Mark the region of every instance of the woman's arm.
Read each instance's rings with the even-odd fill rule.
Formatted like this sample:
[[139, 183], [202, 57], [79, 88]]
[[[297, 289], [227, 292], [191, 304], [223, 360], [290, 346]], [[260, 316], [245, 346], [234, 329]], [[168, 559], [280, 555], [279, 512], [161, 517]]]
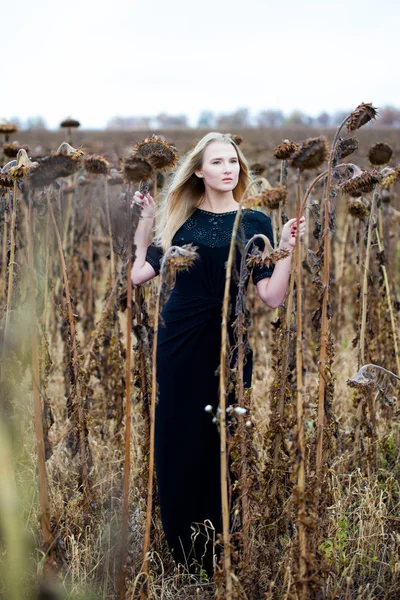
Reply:
[[290, 219], [285, 225], [282, 231], [281, 239], [278, 248], [287, 250], [290, 252], [289, 256], [276, 262], [272, 275], [258, 281], [256, 285], [258, 294], [263, 302], [268, 306], [272, 308], [276, 308], [281, 305], [287, 293], [291, 270], [292, 262], [292, 257], [297, 235], [303, 236], [305, 229], [305, 218], [301, 217], [299, 227], [297, 231], [296, 218]]
[[293, 250], [279, 244], [279, 248], [287, 248], [290, 252], [288, 257], [275, 263], [275, 267], [271, 277], [266, 277], [256, 283], [257, 291], [262, 301], [268, 306], [272, 308], [276, 308], [282, 304], [287, 292], [291, 269], [292, 259], [292, 254]]
[[145, 260], [151, 231], [153, 227], [155, 208], [155, 204], [153, 199], [148, 193], [145, 198], [140, 192], [136, 192], [134, 201], [139, 204], [142, 210], [134, 237], [134, 244], [136, 247], [135, 258], [131, 272], [131, 280], [134, 285], [139, 285], [153, 278], [156, 274], [155, 269]]

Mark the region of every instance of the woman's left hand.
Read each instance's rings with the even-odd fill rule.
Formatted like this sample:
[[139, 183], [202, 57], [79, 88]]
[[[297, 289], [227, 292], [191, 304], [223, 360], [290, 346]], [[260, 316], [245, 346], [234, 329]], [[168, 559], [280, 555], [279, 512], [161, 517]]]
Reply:
[[302, 216], [299, 221], [299, 225], [297, 225], [297, 217], [291, 219], [286, 222], [282, 230], [281, 239], [279, 244], [279, 248], [283, 249], [287, 249], [293, 251], [296, 243], [296, 239], [297, 235], [303, 236], [305, 232], [305, 218], [306, 217]]

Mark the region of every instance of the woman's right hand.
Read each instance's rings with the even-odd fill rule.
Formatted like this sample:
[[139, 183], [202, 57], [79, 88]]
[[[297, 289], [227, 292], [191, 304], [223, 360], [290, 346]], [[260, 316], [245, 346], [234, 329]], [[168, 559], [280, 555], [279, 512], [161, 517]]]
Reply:
[[132, 203], [132, 208], [136, 203], [141, 209], [141, 214], [140, 218], [154, 218], [156, 210], [156, 205], [152, 197], [149, 192], [145, 196], [138, 191], [136, 191]]

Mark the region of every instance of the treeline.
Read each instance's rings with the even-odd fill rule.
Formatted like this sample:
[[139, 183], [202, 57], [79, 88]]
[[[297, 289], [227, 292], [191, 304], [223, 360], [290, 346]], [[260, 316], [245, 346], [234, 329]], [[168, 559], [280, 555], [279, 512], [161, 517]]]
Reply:
[[[161, 113], [155, 116], [115, 116], [107, 122], [106, 129], [113, 130], [176, 129], [192, 127], [210, 129], [245, 128], [254, 127], [263, 128], [304, 125], [302, 126], [337, 127], [352, 110], [339, 110], [331, 114], [324, 111], [316, 116], [311, 116], [299, 110], [295, 110], [288, 114], [276, 109], [270, 109], [262, 110], [253, 115], [248, 108], [240, 108], [230, 113], [217, 113], [210, 110], [201, 111], [195, 123], [191, 123], [187, 115], [183, 114], [175, 114]], [[392, 106], [385, 106], [380, 108], [378, 112], [380, 125], [391, 127], [400, 127], [400, 109]], [[45, 119], [39, 115], [23, 121], [16, 117], [12, 118], [11, 122], [16, 124], [20, 130], [43, 130], [48, 129]], [[82, 121], [82, 128], [85, 129], [85, 125]]]

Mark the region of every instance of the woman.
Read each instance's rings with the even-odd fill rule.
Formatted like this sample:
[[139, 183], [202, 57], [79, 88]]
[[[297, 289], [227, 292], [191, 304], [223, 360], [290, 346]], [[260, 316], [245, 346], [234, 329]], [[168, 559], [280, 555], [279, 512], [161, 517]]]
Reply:
[[[226, 269], [232, 229], [239, 202], [250, 181], [248, 165], [241, 151], [228, 134], [208, 133], [180, 162], [161, 205], [155, 241], [147, 248], [156, 208], [153, 197], [135, 192], [135, 200], [143, 210], [135, 234], [136, 256], [131, 275], [133, 284], [140, 285], [158, 274], [163, 253], [172, 245], [180, 246], [190, 243], [197, 247], [198, 258], [189, 270], [177, 272], [175, 286], [161, 314], [166, 325], [158, 330], [157, 365], [158, 398], [155, 427], [155, 462], [163, 528], [175, 561], [192, 570], [197, 563], [212, 577], [213, 570], [212, 541], [222, 529], [220, 483], [220, 443], [217, 428], [205, 407], [211, 405], [216, 413], [219, 401], [219, 378], [217, 373], [220, 362], [221, 330], [221, 315]], [[305, 224], [303, 216], [298, 226], [293, 218], [284, 225], [279, 247], [289, 250], [289, 256], [270, 267], [253, 267], [252, 278], [261, 299], [267, 306], [275, 308], [281, 304], [287, 292], [296, 235], [303, 235]], [[260, 211], [244, 208], [239, 235], [243, 243], [257, 233], [265, 234], [274, 245], [270, 219]], [[230, 342], [234, 342], [233, 327], [237, 285], [232, 278], [230, 294], [230, 317], [228, 327]], [[250, 349], [244, 369], [244, 386], [251, 387], [252, 353]], [[236, 250], [236, 269], [240, 267], [240, 253]], [[228, 405], [236, 401], [230, 393]]]

